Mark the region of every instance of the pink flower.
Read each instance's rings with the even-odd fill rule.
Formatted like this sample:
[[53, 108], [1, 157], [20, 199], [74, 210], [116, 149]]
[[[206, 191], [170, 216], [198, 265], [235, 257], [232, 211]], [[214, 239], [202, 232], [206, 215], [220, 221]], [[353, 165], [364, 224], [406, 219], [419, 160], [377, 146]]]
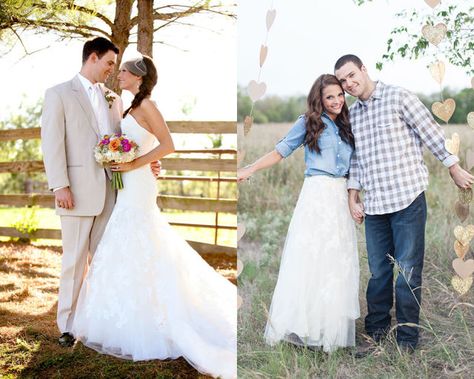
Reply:
[[129, 152], [131, 149], [131, 145], [128, 143], [122, 143], [122, 147], [124, 152]]

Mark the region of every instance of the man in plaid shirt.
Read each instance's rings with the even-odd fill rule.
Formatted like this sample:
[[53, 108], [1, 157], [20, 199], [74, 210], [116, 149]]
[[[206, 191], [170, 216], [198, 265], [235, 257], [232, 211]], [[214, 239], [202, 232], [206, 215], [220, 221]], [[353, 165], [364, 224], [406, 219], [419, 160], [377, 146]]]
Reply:
[[[355, 221], [361, 224], [365, 216], [365, 227], [369, 266], [371, 274], [367, 290], [368, 313], [365, 319], [365, 331], [377, 342], [386, 335], [391, 323], [390, 311], [393, 304], [393, 259], [401, 269], [395, 285], [396, 315], [399, 324], [409, 323], [418, 324], [424, 251], [424, 236], [427, 210], [424, 192], [428, 184], [428, 171], [423, 159], [423, 144], [447, 167], [456, 185], [461, 188], [470, 188], [474, 181], [474, 177], [460, 167], [458, 157], [446, 151], [444, 133], [430, 113], [417, 97], [403, 88], [372, 81], [368, 75], [366, 68], [357, 56], [345, 55], [335, 63], [335, 73], [345, 91], [358, 99], [350, 108], [350, 118], [355, 141], [355, 151], [352, 157], [348, 183], [350, 212]], [[404, 325], [397, 328], [397, 342], [401, 349], [409, 352], [414, 350], [418, 342], [419, 327]], [[364, 204], [359, 200], [359, 192], [364, 189]]]

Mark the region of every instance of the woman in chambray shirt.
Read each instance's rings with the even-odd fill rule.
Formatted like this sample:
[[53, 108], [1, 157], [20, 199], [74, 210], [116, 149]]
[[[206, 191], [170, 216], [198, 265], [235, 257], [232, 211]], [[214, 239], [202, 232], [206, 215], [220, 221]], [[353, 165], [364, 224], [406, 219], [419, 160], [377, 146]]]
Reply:
[[307, 98], [307, 112], [299, 117], [293, 127], [283, 139], [278, 142], [274, 150], [250, 165], [238, 170], [238, 182], [243, 181], [259, 170], [274, 165], [303, 145], [305, 150], [305, 179], [289, 228], [282, 256], [277, 284], [273, 296], [265, 333], [265, 341], [271, 345], [283, 340], [296, 344], [321, 348], [328, 353], [339, 347], [355, 346], [355, 320], [360, 316], [358, 299], [359, 271], [355, 226], [349, 212], [346, 183], [354, 142], [349, 121], [349, 114], [342, 87], [334, 75], [321, 75], [314, 83]]

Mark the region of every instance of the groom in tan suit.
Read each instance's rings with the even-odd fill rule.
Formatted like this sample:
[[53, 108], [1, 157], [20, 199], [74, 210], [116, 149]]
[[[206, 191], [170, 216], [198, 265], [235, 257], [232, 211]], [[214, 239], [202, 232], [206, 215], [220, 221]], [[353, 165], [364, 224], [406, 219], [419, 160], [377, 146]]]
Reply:
[[54, 193], [57, 213], [61, 219], [63, 251], [57, 314], [57, 323], [61, 333], [59, 343], [64, 346], [71, 346], [74, 342], [74, 338], [70, 333], [77, 299], [88, 265], [88, 261], [95, 251], [112, 211], [116, 196], [110, 185], [110, 172], [101, 167], [94, 159], [93, 149], [102, 135], [120, 132], [120, 122], [122, 118], [122, 102], [119, 96], [105, 88], [103, 84], [114, 69], [119, 49], [107, 39], [99, 37], [84, 43], [81, 71], [72, 80], [47, 89], [44, 101], [41, 132], [43, 157], [49, 187]]

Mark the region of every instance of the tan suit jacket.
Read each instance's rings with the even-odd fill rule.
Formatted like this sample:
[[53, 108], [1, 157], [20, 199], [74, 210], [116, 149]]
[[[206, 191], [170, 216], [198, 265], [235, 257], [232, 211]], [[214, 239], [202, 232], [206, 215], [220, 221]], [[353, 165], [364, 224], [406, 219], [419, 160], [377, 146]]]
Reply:
[[[45, 95], [41, 126], [41, 132], [43, 157], [48, 183], [50, 189], [69, 186], [72, 192], [75, 205], [73, 209], [56, 208], [57, 215], [78, 216], [95, 216], [101, 213], [104, 205], [106, 189], [106, 176], [101, 165], [96, 162], [94, 158], [93, 149], [101, 137], [96, 118], [89, 99], [77, 75], [71, 80], [48, 89]], [[116, 133], [120, 132], [120, 123], [122, 111], [122, 102], [120, 97], [112, 92], [115, 98], [109, 110], [110, 124], [112, 131]], [[102, 92], [105, 97], [105, 89], [102, 84]]]
[[[57, 214], [61, 216], [63, 251], [57, 309], [57, 321], [59, 329], [62, 333], [71, 331], [78, 297], [88, 266], [88, 261], [95, 252], [113, 209], [115, 201], [115, 193], [111, 188], [111, 184], [103, 167], [95, 162], [93, 150], [101, 137], [96, 117], [88, 96], [78, 76], [73, 79], [46, 90], [43, 109], [41, 133], [44, 165], [50, 189], [69, 186], [72, 192], [75, 205], [73, 209], [56, 208]], [[122, 109], [122, 101], [116, 94], [110, 109], [104, 100], [101, 109], [109, 111], [109, 126], [115, 134], [119, 132]], [[105, 97], [105, 88], [101, 85], [102, 93]]]

